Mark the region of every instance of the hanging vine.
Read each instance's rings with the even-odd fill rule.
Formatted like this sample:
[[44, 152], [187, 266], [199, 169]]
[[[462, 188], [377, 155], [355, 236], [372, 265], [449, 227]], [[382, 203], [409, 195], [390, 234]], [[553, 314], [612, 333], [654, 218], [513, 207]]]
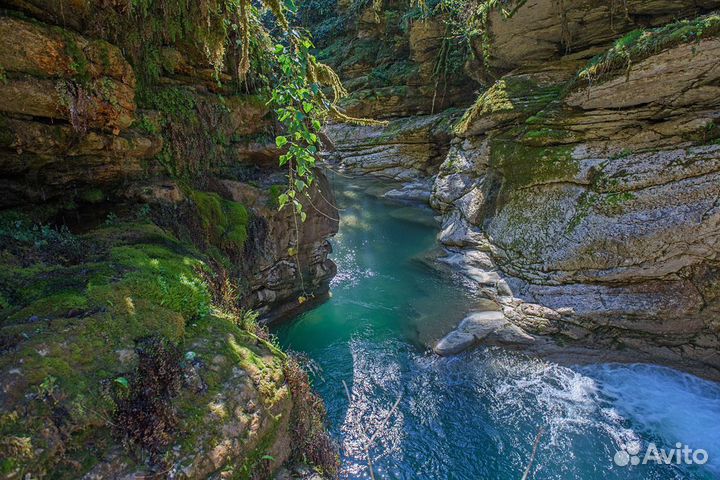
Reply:
[[[254, 90], [268, 95], [278, 121], [286, 130], [275, 139], [278, 147], [286, 150], [280, 158], [280, 165], [288, 168], [288, 188], [280, 197], [280, 209], [291, 203], [303, 221], [306, 217], [299, 199], [314, 180], [313, 174], [319, 148], [318, 135], [327, 118], [364, 125], [385, 123], [367, 119], [350, 117], [340, 110], [336, 103], [347, 94], [337, 74], [328, 66], [319, 62], [311, 53], [312, 43], [302, 31], [293, 27], [288, 20], [289, 15], [295, 13], [294, 3], [277, 0], [261, 0], [258, 4], [248, 0], [123, 0], [97, 8], [93, 21], [95, 33], [123, 47], [138, 74], [138, 101], [152, 103], [155, 93], [149, 88], [157, 83], [164, 67], [161, 49], [181, 42], [204, 54], [215, 73], [219, 88], [229, 72], [235, 82], [236, 91], [250, 91], [249, 81], [254, 68], [263, 69], [261, 78], [254, 80]], [[272, 12], [273, 27], [268, 29], [263, 13]]]

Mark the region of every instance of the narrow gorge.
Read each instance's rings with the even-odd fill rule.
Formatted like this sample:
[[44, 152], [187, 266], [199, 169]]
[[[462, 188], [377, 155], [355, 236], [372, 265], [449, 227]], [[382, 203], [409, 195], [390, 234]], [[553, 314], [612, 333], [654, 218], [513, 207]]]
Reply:
[[[285, 2], [236, 0], [1, 0], [0, 5], [0, 418], [0, 479], [322, 479], [327, 478], [720, 479], [720, 129], [720, 0], [635, 0], [303, 0]], [[697, 455], [648, 463], [648, 444], [664, 451], [686, 447]]]

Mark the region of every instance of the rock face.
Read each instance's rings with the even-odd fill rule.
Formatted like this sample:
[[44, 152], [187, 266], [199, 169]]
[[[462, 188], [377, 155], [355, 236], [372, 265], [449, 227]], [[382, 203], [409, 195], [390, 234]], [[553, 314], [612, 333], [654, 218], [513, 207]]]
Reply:
[[[455, 139], [435, 181], [431, 202], [446, 218], [439, 239], [450, 250], [450, 257], [502, 307], [505, 317], [532, 333], [548, 334], [620, 351], [635, 350], [638, 359], [652, 359], [691, 370], [712, 378], [720, 378], [720, 325], [717, 321], [720, 238], [720, 152], [718, 123], [720, 114], [720, 17], [710, 14], [648, 30], [630, 32], [608, 47], [622, 29], [666, 24], [670, 15], [689, 15], [720, 6], [716, 1], [688, 8], [686, 2], [652, 3], [627, 1], [627, 11], [611, 29], [607, 22], [607, 2], [574, 2], [558, 16], [556, 1], [527, 1], [510, 20], [490, 16], [495, 66], [508, 72], [487, 89], [457, 125]], [[536, 41], [513, 41], [519, 31]], [[603, 53], [589, 62], [588, 55]]]
[[[272, 141], [275, 127], [263, 99], [229, 88], [230, 72], [216, 70], [192, 43], [167, 38], [141, 56], [126, 44], [136, 33], [127, 25], [133, 7], [118, 2], [10, 1], [0, 13], [0, 276], [0, 479], [57, 478], [116, 479], [159, 475], [187, 479], [239, 477], [267, 478], [291, 459], [301, 458], [305, 442], [327, 439], [306, 379], [264, 335], [257, 322], [272, 321], [324, 298], [336, 267], [328, 258], [329, 238], [338, 231], [334, 195], [320, 171], [305, 203], [307, 222], [298, 222], [289, 209], [278, 211], [277, 198], [287, 183], [286, 173], [277, 167], [280, 152]], [[299, 422], [314, 422], [303, 439], [295, 435]]]
[[338, 1], [335, 11], [328, 13], [305, 12], [303, 18], [312, 32], [319, 48], [318, 58], [332, 66], [339, 74], [351, 95], [340, 104], [348, 114], [357, 117], [389, 120], [387, 127], [354, 127], [346, 125], [331, 125], [326, 132], [331, 160], [350, 173], [370, 174], [399, 181], [415, 181], [435, 174], [447, 151], [451, 135], [451, 125], [462, 112], [456, 107], [465, 107], [472, 101], [476, 84], [464, 70], [466, 59], [459, 53], [465, 50], [451, 40], [441, 17], [423, 19], [411, 17], [412, 9], [402, 2], [385, 2], [377, 11], [370, 4], [359, 12]]
[[460, 118], [455, 111], [451, 110], [440, 114], [392, 119], [387, 126], [358, 126], [343, 124], [328, 126], [325, 131], [330, 145], [329, 160], [338, 164], [343, 171], [354, 174], [370, 174], [387, 179], [408, 182], [417, 181], [435, 174], [447, 151], [450, 139], [450, 127], [452, 118]]
[[[273, 317], [296, 306], [298, 295], [324, 294], [335, 267], [326, 257], [330, 247], [326, 240], [337, 231], [337, 221], [332, 220], [334, 196], [322, 173], [311, 201], [317, 209], [309, 208], [309, 221], [300, 225], [297, 238], [292, 214], [276, 214], [273, 201], [285, 179], [275, 166], [280, 152], [253, 139], [272, 134], [267, 108], [256, 97], [221, 97], [208, 92], [193, 79], [204, 76], [200, 68], [178, 67], [165, 79], [174, 86], [156, 88], [152, 101], [145, 101], [146, 108], [137, 112], [134, 70], [115, 45], [51, 25], [9, 17], [0, 17], [0, 47], [4, 52], [0, 65], [6, 81], [0, 82], [0, 183], [5, 191], [0, 207], [16, 207], [28, 202], [61, 204], [84, 203], [86, 209], [115, 197], [154, 203], [165, 211], [193, 202], [188, 189], [179, 189], [176, 181], [168, 178], [163, 163], [171, 149], [171, 170], [184, 175], [205, 161], [211, 177], [219, 180], [192, 187], [250, 207], [251, 224], [261, 239], [253, 237], [242, 253], [243, 272], [254, 277], [248, 292], [250, 305]], [[218, 132], [204, 131], [203, 122], [216, 124]], [[287, 251], [298, 247], [298, 262]], [[167, 50], [166, 54], [174, 59], [180, 52]], [[185, 101], [190, 111], [178, 111]], [[78, 78], [79, 61], [85, 78]], [[304, 292], [300, 276], [306, 277]], [[302, 265], [302, 272], [297, 271], [296, 263]]]

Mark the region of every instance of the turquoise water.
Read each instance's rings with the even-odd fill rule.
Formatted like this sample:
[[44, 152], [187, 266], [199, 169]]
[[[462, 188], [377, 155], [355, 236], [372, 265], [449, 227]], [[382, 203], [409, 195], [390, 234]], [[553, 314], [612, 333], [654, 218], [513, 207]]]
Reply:
[[[569, 367], [496, 348], [482, 348], [453, 358], [439, 358], [427, 349], [465, 314], [482, 303], [459, 279], [439, 275], [425, 264], [423, 255], [435, 246], [436, 227], [430, 210], [385, 201], [373, 195], [379, 187], [365, 181], [335, 180], [336, 192], [341, 210], [341, 229], [333, 243], [338, 272], [332, 284], [331, 300], [274, 330], [284, 347], [306, 353], [322, 370], [314, 376], [314, 385], [327, 403], [331, 431], [342, 449], [342, 479], [371, 478], [365, 449], [368, 444], [375, 478], [402, 479], [521, 479], [530, 463], [527, 479], [720, 479], [720, 386], [667, 368], [642, 365], [598, 365]], [[624, 446], [633, 453], [633, 446], [641, 446], [641, 458], [649, 441], [668, 450], [678, 442], [707, 451], [709, 460], [705, 465], [615, 465], [612, 457]], [[530, 461], [537, 440], [535, 458]]]

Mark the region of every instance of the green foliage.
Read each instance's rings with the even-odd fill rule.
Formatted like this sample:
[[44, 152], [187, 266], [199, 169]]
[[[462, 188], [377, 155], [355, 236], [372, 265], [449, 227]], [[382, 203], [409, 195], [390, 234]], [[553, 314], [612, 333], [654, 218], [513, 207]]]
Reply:
[[705, 38], [720, 36], [720, 14], [711, 14], [691, 20], [680, 20], [659, 28], [644, 30], [639, 29], [630, 32], [616, 41], [614, 45], [607, 52], [592, 59], [586, 67], [579, 72], [578, 77], [590, 81], [619, 69], [625, 69], [629, 71], [633, 62], [638, 62], [659, 51], [668, 48], [684, 43], [695, 42]]
[[287, 150], [280, 158], [280, 166], [287, 165], [289, 170], [287, 192], [277, 196], [279, 208], [283, 208], [287, 203], [291, 202], [295, 211], [305, 220], [306, 215], [298, 198], [314, 180], [313, 173], [319, 144], [317, 135], [321, 129], [321, 120], [327, 113], [327, 109], [323, 107], [320, 84], [308, 81], [310, 64], [315, 59], [308, 53], [313, 44], [308, 40], [303, 40], [298, 50], [289, 49], [282, 45], [277, 44], [275, 51], [282, 73], [282, 77], [272, 93], [271, 101], [277, 113], [279, 121], [284, 124], [287, 134], [276, 137], [276, 146]]
[[284, 191], [285, 193], [286, 185], [282, 184], [274, 184], [269, 187], [268, 192], [270, 197], [269, 202], [270, 206], [276, 208], [280, 208], [279, 197]]
[[431, 16], [442, 15], [447, 28], [446, 39], [452, 39], [455, 44], [454, 48], [447, 50], [453, 52], [464, 52], [462, 58], [473, 53], [472, 44], [479, 36], [481, 40], [481, 59], [486, 66], [491, 56], [491, 39], [489, 29], [489, 16], [492, 11], [498, 11], [503, 18], [511, 18], [527, 0], [431, 0], [426, 2], [412, 3], [404, 20], [406, 22]]
[[251, 310], [244, 310], [237, 316], [238, 324], [242, 329], [255, 334], [259, 333], [260, 326], [258, 322], [259, 314], [257, 311]]
[[53, 258], [55, 262], [70, 262], [82, 255], [82, 247], [80, 239], [71, 233], [66, 226], [55, 228], [46, 224], [40, 224], [32, 221], [28, 217], [13, 211], [5, 211], [0, 216], [0, 245], [17, 244], [18, 248], [30, 248], [43, 251], [40, 256], [44, 258]]
[[198, 210], [204, 230], [207, 234], [208, 242], [213, 245], [235, 252], [241, 252], [248, 236], [248, 227], [250, 215], [247, 209], [240, 203], [224, 199], [215, 193], [193, 191], [190, 195]]

